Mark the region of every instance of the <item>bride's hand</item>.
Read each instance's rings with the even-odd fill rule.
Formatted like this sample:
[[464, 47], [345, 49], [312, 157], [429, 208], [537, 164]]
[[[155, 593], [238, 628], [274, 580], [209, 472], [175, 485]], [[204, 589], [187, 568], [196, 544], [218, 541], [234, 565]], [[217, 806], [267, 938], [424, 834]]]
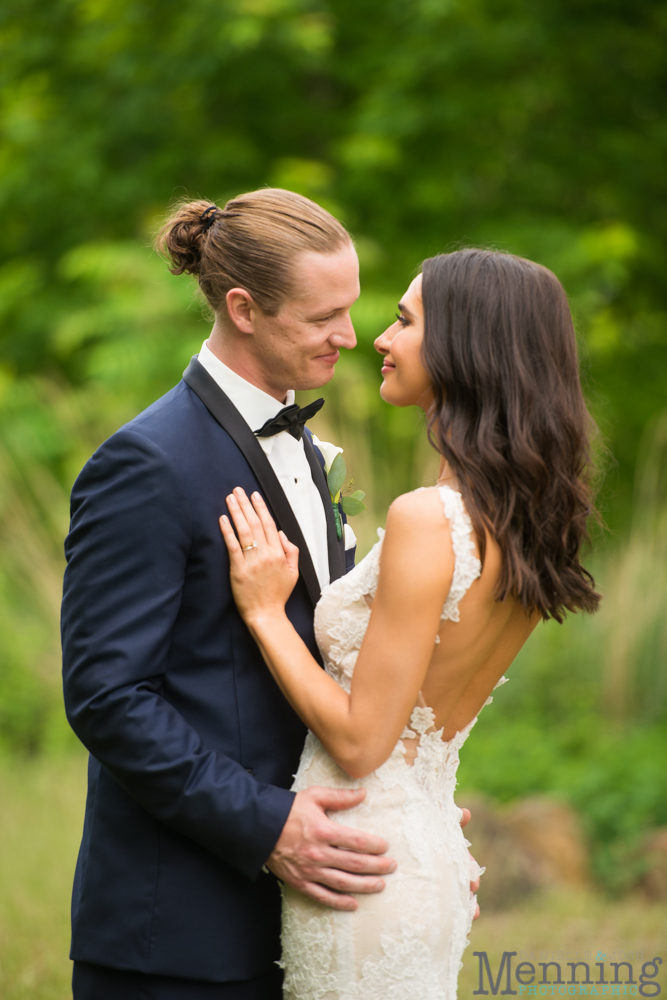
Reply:
[[220, 528], [229, 553], [232, 590], [239, 611], [248, 625], [255, 619], [265, 616], [284, 615], [284, 607], [298, 579], [298, 548], [290, 542], [282, 531], [278, 532], [274, 521], [259, 493], [254, 492], [250, 501], [242, 488], [237, 487], [225, 500], [237, 534], [225, 514], [220, 517]]

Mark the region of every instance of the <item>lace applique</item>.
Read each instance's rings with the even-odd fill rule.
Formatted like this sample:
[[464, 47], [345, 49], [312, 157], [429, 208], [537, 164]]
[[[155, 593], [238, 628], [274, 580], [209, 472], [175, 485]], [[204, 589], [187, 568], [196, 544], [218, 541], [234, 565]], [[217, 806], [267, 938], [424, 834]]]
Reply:
[[473, 530], [471, 520], [464, 507], [461, 495], [449, 487], [442, 486], [438, 488], [443, 504], [445, 515], [449, 522], [455, 561], [452, 583], [441, 616], [441, 621], [448, 620], [458, 622], [460, 619], [458, 606], [461, 600], [472, 584], [481, 574], [481, 563], [475, 554], [475, 547], [472, 536]]
[[[494, 686], [494, 691], [509, 681], [509, 678], [502, 676]], [[484, 703], [484, 707], [490, 705], [493, 701], [493, 697], [491, 694]]]
[[406, 983], [419, 983], [419, 1000], [441, 1000], [442, 995], [439, 962], [424, 940], [429, 935], [423, 926], [415, 926], [406, 919], [400, 921], [397, 928], [381, 936], [382, 954], [376, 959], [368, 958], [363, 962], [361, 979], [353, 995], [360, 1000], [406, 1000]]
[[[356, 659], [368, 624], [370, 609], [364, 598], [374, 598], [377, 590], [380, 554], [385, 532], [379, 527], [377, 531], [379, 540], [364, 558], [352, 571], [326, 587], [315, 611], [315, 634], [320, 649], [325, 657], [327, 672], [349, 692]], [[336, 605], [336, 615], [324, 615], [321, 610]]]
[[416, 706], [413, 710], [410, 718], [409, 725], [405, 727], [401, 735], [401, 739], [406, 738], [415, 738], [416, 735], [422, 735], [433, 729], [435, 725], [435, 715], [432, 709], [426, 706]]
[[[284, 905], [282, 923], [283, 954], [289, 954], [289, 961], [277, 963], [285, 970], [284, 987], [284, 996], [296, 1000], [306, 997], [310, 1000], [324, 1000], [328, 996], [335, 995], [338, 987], [335, 963], [334, 932], [331, 921], [326, 917], [312, 917], [306, 921], [299, 920], [295, 909]], [[288, 951], [284, 943], [289, 942], [292, 949], [294, 941], [298, 941], [298, 951]]]

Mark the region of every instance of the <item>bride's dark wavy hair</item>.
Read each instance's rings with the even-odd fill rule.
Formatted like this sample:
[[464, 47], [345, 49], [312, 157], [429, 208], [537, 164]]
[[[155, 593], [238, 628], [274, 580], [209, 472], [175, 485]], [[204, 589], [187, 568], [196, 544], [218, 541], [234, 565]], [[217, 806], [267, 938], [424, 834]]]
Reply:
[[468, 249], [432, 257], [423, 263], [424, 333], [422, 359], [432, 381], [434, 401], [429, 417], [430, 441], [454, 469], [484, 557], [486, 527], [502, 551], [502, 569], [495, 596], [499, 601], [515, 594], [525, 609], [562, 622], [566, 611], [596, 611], [600, 600], [592, 576], [578, 561], [582, 544], [587, 538], [587, 520], [593, 512], [590, 437], [594, 427], [584, 400], [579, 377], [575, 333], [565, 291], [553, 273], [536, 263], [502, 252]]

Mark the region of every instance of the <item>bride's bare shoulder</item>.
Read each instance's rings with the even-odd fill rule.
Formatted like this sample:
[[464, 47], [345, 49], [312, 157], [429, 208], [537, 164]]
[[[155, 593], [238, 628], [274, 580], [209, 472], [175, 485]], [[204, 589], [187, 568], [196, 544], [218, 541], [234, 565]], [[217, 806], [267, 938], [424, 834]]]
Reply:
[[405, 590], [412, 583], [418, 584], [417, 590], [445, 598], [452, 578], [454, 557], [449, 523], [444, 513], [442, 500], [437, 489], [424, 489], [400, 495], [390, 506], [387, 518], [381, 563], [385, 575]]
[[388, 541], [398, 545], [402, 541], [410, 545], [428, 545], [436, 548], [441, 556], [443, 547], [451, 547], [451, 536], [449, 523], [444, 513], [442, 500], [436, 487], [418, 490], [401, 495], [394, 500], [389, 509], [387, 519], [385, 545]]
[[447, 520], [444, 515], [442, 498], [437, 487], [420, 489], [400, 495], [394, 500], [389, 509], [387, 522], [388, 528], [391, 521], [397, 524], [405, 524], [416, 520], [425, 527], [436, 528], [440, 525], [447, 529]]

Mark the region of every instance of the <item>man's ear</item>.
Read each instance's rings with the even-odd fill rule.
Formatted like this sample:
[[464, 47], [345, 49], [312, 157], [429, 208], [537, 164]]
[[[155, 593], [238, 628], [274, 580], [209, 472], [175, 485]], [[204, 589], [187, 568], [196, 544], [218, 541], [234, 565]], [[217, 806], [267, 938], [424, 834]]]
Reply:
[[237, 287], [229, 290], [226, 295], [226, 305], [229, 318], [241, 333], [252, 335], [255, 331], [255, 324], [257, 307], [250, 293], [242, 288]]

